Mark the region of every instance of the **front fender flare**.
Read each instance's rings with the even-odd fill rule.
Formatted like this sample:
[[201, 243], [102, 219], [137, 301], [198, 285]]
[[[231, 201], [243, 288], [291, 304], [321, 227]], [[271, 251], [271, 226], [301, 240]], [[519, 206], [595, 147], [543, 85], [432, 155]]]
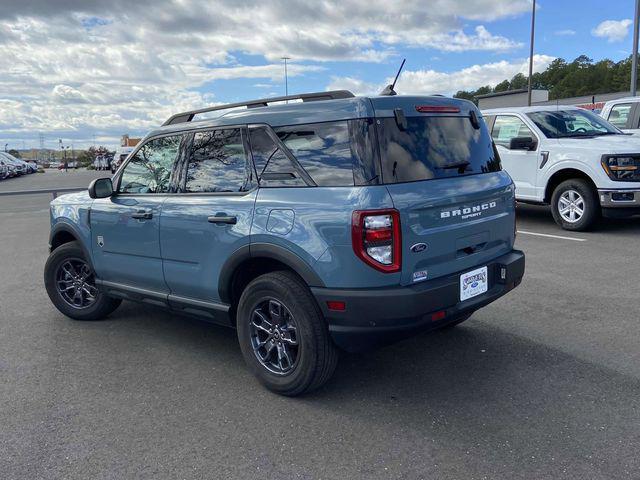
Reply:
[[71, 235], [75, 238], [83, 252], [86, 258], [90, 263], [93, 268], [93, 260], [90, 252], [84, 242], [82, 241], [83, 237], [82, 233], [74, 226], [72, 224], [62, 221], [58, 221], [51, 229], [49, 237], [49, 251], [52, 251], [53, 240], [57, 234], [63, 232], [67, 233]]

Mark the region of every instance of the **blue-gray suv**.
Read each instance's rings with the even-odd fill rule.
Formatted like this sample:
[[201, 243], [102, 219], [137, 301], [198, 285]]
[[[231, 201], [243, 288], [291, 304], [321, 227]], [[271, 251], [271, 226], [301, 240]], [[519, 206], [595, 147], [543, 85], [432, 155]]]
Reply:
[[[112, 313], [123, 299], [140, 301], [236, 328], [241, 351], [251, 371], [270, 389], [284, 395], [297, 395], [325, 384], [336, 367], [338, 350], [359, 351], [398, 340], [416, 332], [454, 326], [518, 285], [524, 273], [524, 254], [513, 248], [515, 237], [514, 185], [508, 174], [501, 170], [500, 159], [478, 109], [470, 102], [436, 96], [394, 96], [356, 97], [348, 91], [333, 91], [246, 102], [179, 113], [145, 137], [112, 177], [95, 180], [86, 192], [61, 196], [51, 203], [50, 256], [45, 267], [45, 284], [51, 300], [62, 313], [77, 320], [98, 320]], [[214, 110], [221, 116], [205, 118]]]

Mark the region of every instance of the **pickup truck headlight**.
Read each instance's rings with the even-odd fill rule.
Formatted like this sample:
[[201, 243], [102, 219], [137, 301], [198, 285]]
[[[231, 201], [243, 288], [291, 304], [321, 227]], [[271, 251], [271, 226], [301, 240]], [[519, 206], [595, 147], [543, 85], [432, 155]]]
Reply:
[[615, 181], [625, 181], [636, 182], [640, 181], [640, 155], [636, 156], [624, 155], [617, 156], [613, 155], [607, 155], [602, 158], [601, 162], [605, 171], [610, 178]]

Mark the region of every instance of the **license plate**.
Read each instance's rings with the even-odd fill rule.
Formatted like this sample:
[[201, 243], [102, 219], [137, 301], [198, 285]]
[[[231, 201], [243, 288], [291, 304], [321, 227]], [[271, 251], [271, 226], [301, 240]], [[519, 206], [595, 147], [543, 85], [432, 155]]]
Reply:
[[460, 276], [460, 300], [464, 301], [486, 292], [488, 289], [488, 271], [487, 266], [465, 273]]

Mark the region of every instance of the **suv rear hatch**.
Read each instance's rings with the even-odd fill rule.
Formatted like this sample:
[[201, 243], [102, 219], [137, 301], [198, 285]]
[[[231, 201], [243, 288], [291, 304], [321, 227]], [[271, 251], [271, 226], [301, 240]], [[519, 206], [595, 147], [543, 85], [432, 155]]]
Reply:
[[513, 248], [515, 217], [513, 186], [510, 177], [501, 170], [499, 158], [486, 127], [475, 107], [469, 102], [433, 97], [387, 97], [373, 99], [382, 165], [382, 178], [400, 215], [402, 238], [402, 265], [401, 284], [406, 285], [437, 278], [482, 266]]

